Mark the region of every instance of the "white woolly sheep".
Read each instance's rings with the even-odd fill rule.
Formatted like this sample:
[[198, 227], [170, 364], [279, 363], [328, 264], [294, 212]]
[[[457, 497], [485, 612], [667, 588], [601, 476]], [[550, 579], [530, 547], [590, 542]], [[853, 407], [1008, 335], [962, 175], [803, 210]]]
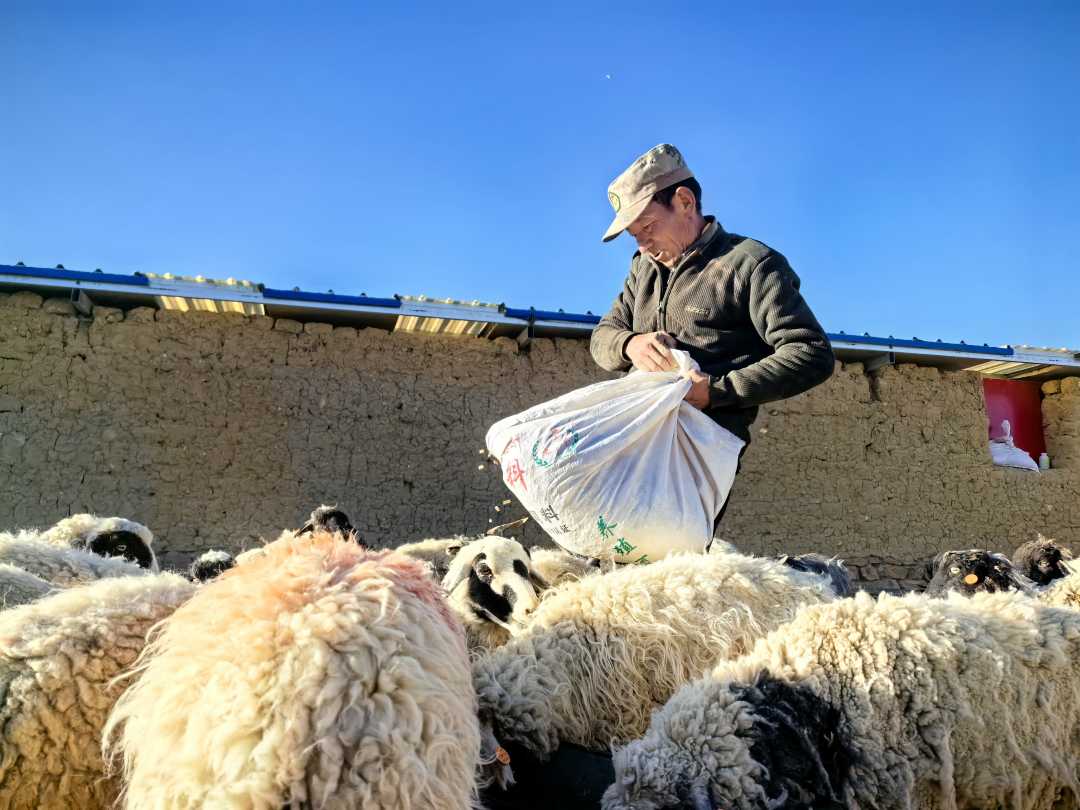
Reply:
[[967, 596], [982, 592], [990, 593], [1012, 591], [1017, 591], [1031, 595], [1035, 591], [1033, 583], [1017, 571], [1009, 559], [1002, 554], [980, 549], [944, 551], [932, 561], [932, 575], [925, 591], [927, 596], [943, 596], [950, 592], [956, 592]]
[[103, 580], [54, 593], [34, 603], [0, 612], [0, 806], [8, 810], [104, 810], [111, 807], [119, 792], [118, 781], [106, 778], [100, 751], [101, 734], [107, 716], [121, 688], [111, 682], [136, 660], [149, 630], [188, 597], [195, 587], [177, 574], [160, 574]]
[[563, 585], [541, 603], [520, 635], [474, 664], [473, 679], [479, 697], [481, 724], [492, 725], [497, 739], [518, 744], [542, 760], [566, 741], [592, 749], [604, 749], [612, 742], [628, 742], [645, 732], [651, 711], [686, 681], [699, 676], [719, 660], [746, 652], [757, 638], [792, 618], [799, 606], [833, 600], [834, 594], [820, 577], [791, 569], [775, 561], [736, 554], [677, 554], [646, 566], [627, 566], [617, 571]]
[[106, 744], [123, 757], [125, 808], [143, 810], [206, 807], [275, 810], [285, 807], [332, 810], [363, 807], [367, 810], [467, 810], [475, 797], [474, 774], [480, 743], [463, 630], [441, 591], [416, 561], [391, 551], [370, 552], [334, 534], [319, 531], [308, 538], [285, 537], [204, 586], [163, 625], [135, 671], [137, 679], [118, 702], [105, 731]]
[[213, 579], [236, 565], [236, 560], [229, 552], [220, 550], [209, 550], [200, 555], [192, 564], [189, 570], [189, 578], [194, 581], [203, 582]]
[[[141, 523], [118, 517], [100, 517], [92, 514], [80, 513], [61, 520], [49, 529], [40, 533], [40, 539], [50, 544], [84, 550], [103, 556], [123, 558], [156, 573], [159, 569], [152, 547], [154, 537], [151, 531]], [[23, 535], [28, 538], [32, 532]]]
[[448, 570], [442, 582], [451, 605], [464, 622], [471, 653], [477, 654], [501, 646], [524, 624], [539, 602], [538, 595], [548, 584], [532, 570], [529, 552], [517, 540], [496, 536], [482, 536], [459, 547], [451, 546], [448, 551], [452, 556]]
[[1071, 572], [1068, 561], [1072, 560], [1073, 556], [1069, 550], [1054, 540], [1044, 537], [1040, 532], [1035, 540], [1028, 541], [1017, 548], [1012, 558], [1012, 562], [1018, 571], [1039, 586], [1048, 586], [1055, 580], [1068, 576]]
[[423, 563], [433, 579], [443, 584], [450, 598], [450, 603], [465, 624], [470, 654], [477, 655], [501, 645], [523, 624], [536, 605], [540, 595], [548, 586], [547, 581], [532, 569], [529, 550], [516, 540], [495, 535], [466, 536], [461, 535], [450, 538], [431, 538], [398, 546], [395, 550]]
[[1050, 808], [1063, 793], [1080, 793], [1077, 772], [1080, 741], [1080, 614], [1044, 606], [1020, 593], [1000, 593], [935, 599], [920, 595], [870, 597], [861, 592], [852, 599], [803, 609], [794, 620], [762, 639], [748, 656], [719, 664], [711, 674], [682, 688], [654, 715], [647, 734], [614, 754], [615, 780], [604, 796], [603, 810], [818, 808], [872, 807], [881, 810], [937, 810], [963, 808]]
[[33, 539], [25, 539], [26, 535], [15, 536], [3, 533], [0, 537], [0, 564], [13, 565], [39, 577], [54, 585], [65, 587], [90, 582], [104, 578], [147, 575], [147, 571], [135, 564], [119, 558], [104, 557], [89, 551], [49, 544]]
[[30, 603], [55, 591], [55, 587], [46, 581], [18, 567], [7, 564], [0, 564], [0, 610]]

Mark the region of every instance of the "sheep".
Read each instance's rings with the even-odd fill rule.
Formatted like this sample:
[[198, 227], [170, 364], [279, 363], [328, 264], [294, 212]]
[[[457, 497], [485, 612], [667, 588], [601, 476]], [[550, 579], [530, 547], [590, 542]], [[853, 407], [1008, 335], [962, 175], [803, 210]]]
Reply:
[[135, 564], [119, 558], [104, 557], [89, 551], [48, 544], [35, 539], [27, 539], [25, 532], [18, 535], [0, 534], [0, 564], [13, 565], [39, 577], [54, 585], [66, 587], [112, 577], [149, 575], [146, 570]]
[[808, 808], [872, 807], [881, 810], [941, 810], [945, 808], [1049, 808], [1062, 793], [1080, 795], [1077, 773], [1080, 740], [1080, 614], [1047, 607], [1020, 593], [985, 593], [936, 599], [917, 594], [898, 597], [857, 593], [854, 598], [804, 608], [792, 622], [773, 631], [741, 659], [719, 663], [710, 674], [681, 688], [654, 716], [645, 736], [614, 752], [614, 781], [603, 797], [604, 810]]
[[946, 551], [938, 555], [931, 564], [931, 578], [924, 592], [930, 596], [942, 596], [951, 591], [969, 595], [980, 592], [1018, 591], [1029, 594], [1034, 592], [1033, 584], [1018, 572], [1008, 558], [1001, 554], [979, 549]]
[[1071, 552], [1053, 540], [1045, 537], [1040, 532], [1035, 540], [1029, 541], [1019, 546], [1014, 553], [1012, 560], [1018, 571], [1039, 586], [1046, 586], [1055, 580], [1068, 576], [1071, 571], [1067, 562], [1073, 558]]
[[516, 540], [497, 536], [483, 536], [461, 546], [453, 545], [447, 549], [452, 558], [442, 584], [452, 606], [464, 622], [471, 654], [477, 655], [502, 645], [524, 624], [539, 602], [538, 594], [549, 586], [532, 568], [528, 550]]
[[5, 609], [32, 602], [54, 591], [55, 587], [48, 582], [16, 566], [5, 564], [0, 564], [0, 610]]
[[831, 601], [835, 595], [820, 577], [788, 568], [775, 561], [736, 554], [676, 554], [646, 566], [626, 566], [616, 571], [562, 585], [535, 610], [527, 626], [509, 642], [473, 664], [473, 678], [479, 700], [482, 727], [491, 726], [497, 739], [517, 744], [543, 761], [563, 742], [594, 750], [606, 748], [610, 742], [628, 742], [646, 731], [651, 710], [687, 681], [702, 674], [719, 659], [745, 652], [757, 638], [791, 618], [801, 605]]
[[205, 582], [214, 578], [235, 566], [237, 561], [229, 552], [218, 550], [209, 550], [198, 557], [192, 564], [189, 570], [189, 578], [194, 581]]
[[[529, 549], [514, 539], [492, 535], [467, 536], [461, 535], [449, 538], [432, 538], [397, 546], [395, 550], [423, 563], [434, 580], [442, 583], [450, 598], [450, 603], [465, 624], [470, 655], [474, 657], [503, 644], [525, 622], [549, 584], [532, 566]], [[550, 569], [558, 566], [553, 557], [543, 557], [543, 564]]]
[[217, 579], [200, 586], [191, 600], [165, 621], [134, 670], [136, 680], [119, 699], [103, 733], [109, 760], [122, 763], [125, 785], [121, 805], [132, 810], [207, 807], [276, 810], [286, 807], [314, 810], [467, 809], [475, 798], [474, 771], [481, 747], [463, 630], [438, 586], [417, 562], [392, 551], [368, 551], [334, 533], [317, 531], [302, 539], [287, 535]]
[[340, 533], [348, 539], [352, 539], [361, 546], [365, 545], [347, 515], [335, 506], [320, 505], [311, 514], [305, 525], [295, 532], [297, 536], [307, 534], [320, 530]]
[[41, 539], [48, 543], [92, 552], [101, 556], [123, 558], [153, 572], [160, 570], [152, 548], [154, 536], [150, 530], [141, 523], [118, 517], [99, 517], [92, 514], [80, 513], [61, 520], [49, 529], [41, 533]]
[[835, 557], [828, 558], [816, 553], [808, 553], [794, 556], [780, 555], [778, 561], [796, 570], [818, 574], [827, 580], [835, 594], [840, 598], [852, 597], [854, 590], [850, 576], [843, 562]]
[[177, 574], [148, 574], [144, 576], [113, 578], [59, 591], [36, 602], [0, 612], [0, 806], [8, 810], [104, 810], [111, 807], [119, 792], [119, 782], [106, 776], [100, 753], [100, 735], [110, 708], [121, 690], [110, 682], [132, 664], [143, 647], [149, 629], [187, 599], [195, 586]]

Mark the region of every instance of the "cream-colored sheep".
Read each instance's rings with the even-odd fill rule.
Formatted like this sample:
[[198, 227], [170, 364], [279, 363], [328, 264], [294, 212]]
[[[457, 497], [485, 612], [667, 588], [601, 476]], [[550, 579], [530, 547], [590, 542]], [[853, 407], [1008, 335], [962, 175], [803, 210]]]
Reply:
[[119, 701], [104, 734], [122, 757], [127, 786], [122, 803], [130, 810], [197, 808], [260, 810], [300, 807], [316, 810], [465, 810], [472, 805], [480, 741], [463, 631], [442, 592], [417, 562], [393, 551], [371, 552], [326, 531], [306, 537], [286, 536], [204, 586], [164, 624], [136, 671], [137, 679]]
[[143, 647], [149, 629], [189, 597], [195, 587], [179, 575], [163, 574], [106, 579], [56, 592], [36, 602], [0, 612], [0, 807], [10, 810], [104, 810], [111, 807], [120, 789], [116, 781], [105, 778], [100, 749], [101, 733], [109, 711], [122, 689], [110, 682], [134, 662]]
[[861, 592], [852, 599], [807, 608], [758, 643], [750, 655], [719, 664], [709, 676], [681, 688], [653, 718], [646, 735], [615, 753], [615, 781], [604, 796], [604, 810], [652, 810], [663, 807], [754, 809], [771, 807], [874, 808], [881, 810], [956, 810], [960, 808], [1049, 809], [1080, 794], [1080, 614], [1046, 606], [1020, 593], [985, 593], [936, 599], [920, 595], [872, 598]]
[[613, 742], [628, 742], [644, 733], [652, 710], [663, 703], [678, 688], [722, 659], [746, 652], [757, 638], [792, 618], [800, 606], [829, 601], [835, 597], [822, 577], [794, 570], [772, 560], [720, 553], [674, 555], [646, 566], [631, 566], [561, 586], [541, 603], [520, 635], [473, 665], [482, 723], [491, 724], [498, 740], [517, 742], [544, 759], [563, 741], [601, 750]]

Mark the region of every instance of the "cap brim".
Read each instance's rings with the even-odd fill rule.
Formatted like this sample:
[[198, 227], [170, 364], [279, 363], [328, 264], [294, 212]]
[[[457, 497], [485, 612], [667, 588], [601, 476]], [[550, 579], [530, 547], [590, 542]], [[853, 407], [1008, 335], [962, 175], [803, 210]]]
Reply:
[[602, 242], [609, 242], [618, 236], [642, 214], [653, 198], [649, 195], [642, 199], [620, 210], [603, 236]]

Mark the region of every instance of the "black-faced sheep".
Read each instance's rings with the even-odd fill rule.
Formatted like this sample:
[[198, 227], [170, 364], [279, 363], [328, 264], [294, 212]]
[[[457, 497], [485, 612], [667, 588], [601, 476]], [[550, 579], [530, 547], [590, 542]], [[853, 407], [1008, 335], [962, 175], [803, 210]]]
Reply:
[[464, 622], [471, 654], [479, 655], [504, 643], [524, 624], [538, 603], [540, 595], [548, 586], [547, 582], [533, 570], [529, 550], [516, 540], [494, 535], [482, 535], [478, 537], [459, 536], [452, 538], [424, 540], [399, 546], [395, 550], [422, 562], [433, 579], [441, 583], [449, 596], [450, 604]]
[[192, 564], [189, 570], [189, 578], [198, 582], [207, 582], [235, 566], [237, 561], [229, 552], [218, 550], [209, 550], [198, 557]]
[[286, 536], [204, 586], [162, 626], [135, 671], [136, 680], [118, 702], [104, 736], [122, 757], [126, 786], [122, 805], [130, 810], [209, 807], [272, 810], [289, 807], [317, 810], [469, 810], [475, 797], [474, 778], [480, 743], [463, 630], [440, 588], [415, 561], [391, 551], [370, 552], [336, 534], [317, 532], [308, 537]]
[[195, 586], [176, 574], [112, 578], [60, 591], [27, 605], [0, 612], [0, 806], [8, 810], [104, 810], [112, 807], [119, 791], [118, 781], [106, 778], [100, 751], [101, 734], [109, 711], [122, 689], [111, 682], [135, 662], [150, 629], [190, 596]]
[[740, 554], [677, 554], [646, 566], [633, 566], [563, 585], [541, 603], [522, 632], [506, 644], [473, 664], [473, 678], [479, 698], [481, 723], [492, 728], [497, 740], [518, 744], [543, 760], [566, 741], [598, 751], [614, 742], [627, 742], [645, 732], [651, 711], [687, 681], [702, 674], [717, 661], [747, 651], [756, 639], [793, 617], [800, 606], [833, 600], [833, 592], [820, 577], [793, 570], [774, 561]]
[[442, 584], [454, 609], [463, 617], [471, 650], [490, 650], [503, 644], [524, 624], [539, 602], [538, 594], [548, 586], [532, 569], [529, 552], [516, 540], [495, 536], [484, 536], [451, 551], [453, 555]]
[[41, 539], [48, 543], [92, 552], [100, 556], [121, 558], [134, 563], [145, 569], [157, 572], [159, 567], [152, 548], [154, 536], [147, 527], [140, 523], [119, 517], [101, 517], [91, 514], [80, 513], [63, 519], [41, 534]]
[[928, 596], [942, 596], [951, 591], [966, 595], [982, 592], [995, 593], [1015, 590], [1031, 594], [1033, 590], [1032, 583], [1017, 571], [1008, 558], [1001, 554], [981, 549], [943, 551], [933, 560], [931, 577], [925, 592]]
[[615, 753], [615, 781], [604, 796], [603, 810], [818, 808], [877, 808], [881, 810], [942, 810], [948, 808], [1050, 808], [1061, 795], [1078, 790], [1077, 767], [1080, 755], [1080, 614], [1042, 606], [1023, 594], [1003, 593], [935, 599], [920, 595], [872, 598], [861, 592], [852, 599], [807, 608], [759, 642], [748, 656], [719, 664], [707, 677], [684, 686], [654, 715], [646, 735]]
[[1035, 540], [1028, 541], [1017, 548], [1012, 558], [1012, 562], [1018, 571], [1038, 586], [1046, 586], [1055, 580], [1066, 577], [1071, 573], [1068, 563], [1072, 558], [1071, 551], [1054, 541], [1039, 534]]
[[365, 545], [347, 515], [335, 506], [320, 505], [311, 514], [308, 521], [295, 533], [299, 536], [318, 531], [325, 531], [333, 533], [339, 533], [347, 539], [350, 539], [361, 545]]

